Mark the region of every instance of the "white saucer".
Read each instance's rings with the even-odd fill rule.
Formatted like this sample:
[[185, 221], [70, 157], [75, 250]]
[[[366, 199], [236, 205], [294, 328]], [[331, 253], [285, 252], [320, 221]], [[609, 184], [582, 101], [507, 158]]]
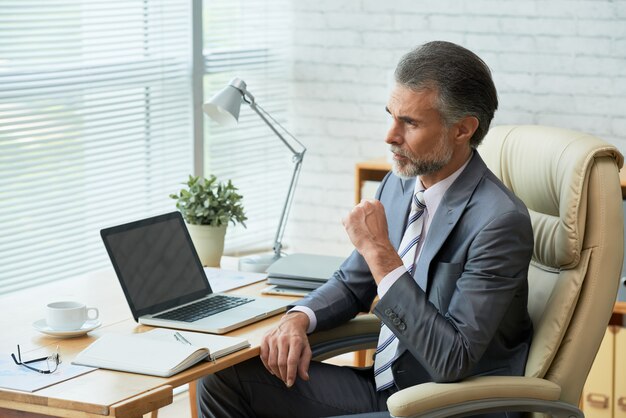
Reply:
[[74, 330], [70, 330], [62, 331], [53, 329], [48, 326], [45, 319], [40, 319], [32, 324], [35, 329], [45, 334], [51, 335], [56, 337], [65, 338], [75, 337], [84, 335], [93, 330], [101, 326], [101, 322], [97, 319], [93, 320], [87, 320], [81, 328]]

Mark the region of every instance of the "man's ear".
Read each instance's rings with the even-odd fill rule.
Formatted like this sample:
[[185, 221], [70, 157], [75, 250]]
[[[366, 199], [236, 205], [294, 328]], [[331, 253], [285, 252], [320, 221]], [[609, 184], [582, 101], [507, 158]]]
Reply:
[[455, 123], [455, 142], [460, 143], [469, 143], [469, 141], [479, 126], [479, 122], [477, 118], [473, 116], [467, 116]]

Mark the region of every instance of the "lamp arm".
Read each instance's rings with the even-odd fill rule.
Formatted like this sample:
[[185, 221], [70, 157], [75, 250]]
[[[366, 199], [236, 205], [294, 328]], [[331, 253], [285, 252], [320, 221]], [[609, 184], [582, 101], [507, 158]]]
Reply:
[[[257, 105], [255, 101], [253, 100], [249, 103], [250, 107], [251, 107], [279, 138], [284, 144], [292, 153], [294, 157], [299, 154], [287, 141], [275, 127], [267, 118], [264, 113], [264, 109]], [[274, 123], [284, 129], [278, 122], [274, 120]], [[298, 142], [304, 149], [304, 146], [298, 141]]]
[[274, 242], [273, 249], [276, 257], [280, 257], [282, 249], [282, 239], [286, 226], [288, 214], [289, 213], [295, 192], [295, 187], [301, 168], [304, 151], [299, 154], [295, 163], [288, 191], [287, 197], [284, 204], [280, 218], [279, 223]]
[[[295, 188], [301, 168], [304, 155], [306, 151], [306, 147], [292, 135], [277, 121], [270, 116], [263, 108], [256, 104], [253, 96], [246, 90], [242, 91], [244, 100], [259, 116], [269, 127], [274, 133], [293, 154], [294, 168], [289, 186], [287, 195], [280, 218], [274, 241], [273, 250], [276, 258], [280, 258], [282, 249], [282, 239], [285, 231], [287, 219], [291, 206], [295, 192]], [[276, 128], [275, 124], [289, 134], [290, 137], [302, 147], [302, 151], [296, 151]], [[272, 123], [268, 118], [272, 119]]]

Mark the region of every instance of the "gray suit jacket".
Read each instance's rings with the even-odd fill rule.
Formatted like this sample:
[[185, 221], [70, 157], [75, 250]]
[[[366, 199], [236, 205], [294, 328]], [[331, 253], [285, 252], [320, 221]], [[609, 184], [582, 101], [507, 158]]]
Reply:
[[[427, 277], [427, 287], [424, 292], [407, 272], [402, 276], [376, 305], [374, 312], [399, 338], [398, 356], [392, 367], [397, 389], [428, 381], [445, 382], [456, 381], [472, 375], [523, 375], [532, 333], [532, 324], [527, 311], [527, 273], [533, 247], [533, 236], [529, 215], [523, 203], [510, 192], [486, 166], [475, 151], [471, 161], [445, 194], [433, 218], [416, 268], [415, 277]], [[328, 329], [350, 319], [360, 312], [368, 312], [378, 289], [362, 256], [355, 250], [329, 281], [297, 304], [307, 306], [315, 312], [318, 321], [317, 330]], [[397, 248], [402, 240], [416, 179], [403, 180], [390, 173], [382, 182], [376, 195], [385, 208], [391, 242]]]

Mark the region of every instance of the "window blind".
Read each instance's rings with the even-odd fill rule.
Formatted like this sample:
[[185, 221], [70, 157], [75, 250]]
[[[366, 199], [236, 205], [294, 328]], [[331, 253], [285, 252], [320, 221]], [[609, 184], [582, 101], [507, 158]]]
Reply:
[[[222, 88], [235, 76], [243, 79], [259, 104], [284, 126], [288, 126], [286, 122], [289, 72], [288, 61], [288, 44], [290, 37], [288, 0], [204, 0], [203, 5], [203, 52], [205, 64], [204, 87], [205, 101]], [[242, 104], [238, 127], [222, 127], [205, 117], [205, 175], [214, 174], [223, 180], [231, 179], [244, 197], [243, 202], [248, 217], [247, 230], [240, 226], [229, 227], [226, 238], [226, 251], [239, 253], [271, 248], [281, 212], [287, 193], [293, 167], [291, 153], [269, 128], [247, 105]]]
[[191, 85], [191, 2], [174, 2], [166, 0], [108, 0], [104, 2], [85, 0], [3, 0], [0, 4], [0, 293], [70, 276], [110, 265], [99, 236], [100, 228], [176, 209], [169, 197], [193, 170], [193, 147]]

